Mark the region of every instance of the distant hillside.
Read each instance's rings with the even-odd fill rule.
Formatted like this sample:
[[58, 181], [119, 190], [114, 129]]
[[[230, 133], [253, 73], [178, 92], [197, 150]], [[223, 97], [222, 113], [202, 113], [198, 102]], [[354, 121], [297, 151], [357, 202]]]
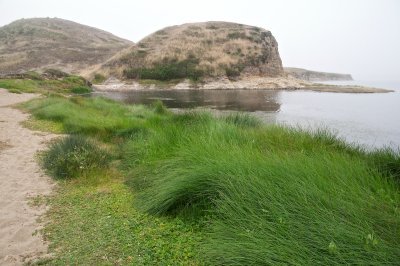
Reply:
[[281, 61], [278, 50], [278, 45], [270, 31], [260, 28], [246, 25], [224, 22], [203, 22], [186, 24], [164, 28], [148, 36], [130, 48], [115, 56], [98, 71], [107, 76], [115, 76], [119, 78], [132, 79], [136, 78], [165, 80], [177, 78], [188, 78], [228, 76], [230, 78], [237, 78], [241, 75], [275, 77], [284, 75]]
[[344, 80], [353, 80], [352, 76], [349, 74], [332, 73], [324, 72], [320, 72], [303, 69], [299, 68], [295, 68], [285, 67], [284, 69], [285, 73], [286, 73], [291, 76], [296, 78], [308, 81], [322, 81], [339, 80], [337, 81]]
[[18, 20], [0, 28], [0, 72], [8, 72], [32, 70], [47, 68], [56, 68], [68, 72], [79, 73], [91, 66], [102, 63], [121, 50], [133, 44], [132, 42], [122, 39], [104, 31], [70, 21], [56, 18], [34, 18]]

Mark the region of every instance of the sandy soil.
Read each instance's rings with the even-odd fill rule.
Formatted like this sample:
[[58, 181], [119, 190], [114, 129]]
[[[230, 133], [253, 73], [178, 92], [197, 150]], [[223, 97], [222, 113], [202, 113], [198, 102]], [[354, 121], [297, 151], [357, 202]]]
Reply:
[[38, 96], [33, 94], [10, 94], [6, 90], [0, 89], [0, 209], [0, 265], [21, 265], [28, 260], [33, 259], [46, 253], [47, 251], [47, 245], [43, 240], [41, 235], [35, 232], [41, 228], [37, 218], [45, 212], [45, 207], [35, 207], [30, 204], [32, 197], [49, 194], [51, 192], [52, 186], [50, 179], [44, 175], [36, 161], [35, 156], [39, 150], [45, 148], [45, 143], [55, 136], [55, 135], [31, 131], [21, 126], [20, 122], [26, 120], [29, 115], [9, 106]]

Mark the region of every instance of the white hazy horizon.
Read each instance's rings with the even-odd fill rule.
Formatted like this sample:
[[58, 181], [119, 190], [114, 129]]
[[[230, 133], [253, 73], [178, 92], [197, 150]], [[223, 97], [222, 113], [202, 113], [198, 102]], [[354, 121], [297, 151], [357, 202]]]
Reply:
[[58, 17], [101, 29], [123, 38], [136, 42], [148, 35], [164, 27], [192, 22], [215, 21], [227, 21], [257, 26], [270, 30], [278, 41], [280, 54], [285, 67], [297, 67], [320, 71], [352, 74], [355, 80], [373, 80], [400, 81], [400, 1], [396, 0], [250, 0], [243, 1], [228, 0], [171, 0], [167, 1], [157, 0], [138, 1], [106, 0], [0, 0], [0, 8], [3, 12], [0, 18], [0, 27], [22, 18], [43, 17]]

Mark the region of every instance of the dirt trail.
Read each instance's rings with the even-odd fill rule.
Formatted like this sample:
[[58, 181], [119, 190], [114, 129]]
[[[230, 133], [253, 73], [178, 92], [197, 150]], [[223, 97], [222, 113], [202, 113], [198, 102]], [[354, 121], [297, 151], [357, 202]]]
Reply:
[[26, 120], [29, 115], [9, 106], [38, 96], [33, 94], [16, 94], [8, 93], [6, 90], [0, 89], [0, 265], [20, 265], [28, 260], [47, 253], [47, 246], [44, 242], [40, 234], [34, 234], [36, 230], [40, 229], [40, 225], [37, 221], [38, 217], [45, 212], [45, 207], [35, 207], [28, 205], [32, 197], [49, 194], [52, 188], [51, 180], [46, 176], [42, 172], [36, 161], [35, 156], [39, 150], [45, 149], [45, 143], [56, 135], [31, 131], [21, 126], [20, 122]]

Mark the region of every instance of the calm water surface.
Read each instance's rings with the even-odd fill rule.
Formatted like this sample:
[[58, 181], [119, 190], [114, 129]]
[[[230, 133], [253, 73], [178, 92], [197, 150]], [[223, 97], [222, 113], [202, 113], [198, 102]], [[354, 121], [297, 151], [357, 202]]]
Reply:
[[389, 146], [393, 148], [400, 147], [400, 82], [355, 82], [337, 82], [333, 84], [355, 84], [366, 85], [384, 88], [395, 89], [394, 93], [367, 94], [329, 93], [302, 91], [279, 91], [245, 90], [155, 90], [101, 93], [100, 95], [132, 104], [148, 104], [158, 99], [163, 101], [165, 105], [171, 108], [193, 108], [202, 107], [214, 109], [252, 112], [267, 122], [277, 123], [308, 128], [315, 128], [322, 127], [330, 129], [349, 142], [355, 142], [370, 147], [380, 147]]

